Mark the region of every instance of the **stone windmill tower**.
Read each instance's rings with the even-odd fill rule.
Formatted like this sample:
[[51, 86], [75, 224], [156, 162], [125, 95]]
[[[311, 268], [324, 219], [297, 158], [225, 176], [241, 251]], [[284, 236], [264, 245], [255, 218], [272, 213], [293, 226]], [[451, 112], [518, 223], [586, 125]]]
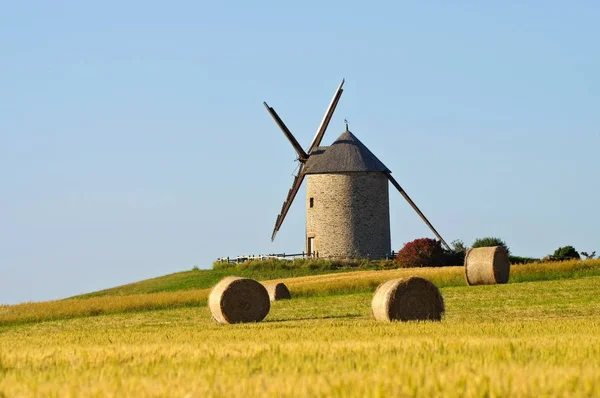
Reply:
[[305, 249], [307, 253], [321, 257], [382, 259], [391, 254], [388, 181], [398, 190], [429, 227], [438, 239], [448, 248], [447, 244], [415, 204], [392, 176], [390, 171], [348, 128], [328, 147], [319, 146], [343, 91], [344, 80], [342, 80], [327, 110], [315, 137], [308, 150], [304, 150], [274, 110], [264, 102], [266, 108], [291, 143], [298, 155], [299, 169], [276, 221], [272, 236], [273, 241], [304, 179], [307, 178], [306, 219], [306, 232]]

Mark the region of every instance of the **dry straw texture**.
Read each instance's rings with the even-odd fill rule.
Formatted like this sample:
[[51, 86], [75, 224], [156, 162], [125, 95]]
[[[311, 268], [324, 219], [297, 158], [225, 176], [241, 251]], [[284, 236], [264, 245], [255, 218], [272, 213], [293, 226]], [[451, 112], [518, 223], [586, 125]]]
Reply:
[[493, 247], [484, 247], [471, 249], [466, 253], [464, 265], [466, 280], [468, 285], [503, 284], [509, 282], [510, 264], [507, 252], [503, 247], [499, 246]]
[[372, 311], [375, 319], [379, 321], [392, 321], [399, 320], [403, 321], [418, 320], [431, 320], [440, 321], [445, 310], [443, 298], [438, 288], [432, 283], [424, 278], [416, 277], [395, 279], [385, 282], [378, 287], [372, 301]]
[[[36, 325], [0, 326], [0, 396], [13, 397], [241, 397], [433, 397], [600, 397], [600, 373], [597, 368], [600, 355], [600, 276], [563, 280], [510, 284], [480, 288], [467, 287], [461, 267], [455, 270], [463, 285], [441, 289], [448, 309], [443, 322], [418, 322], [394, 323], [374, 322], [369, 311], [374, 288], [357, 294], [314, 296], [296, 300], [295, 288], [289, 285], [295, 299], [272, 306], [267, 322], [222, 327], [214, 322], [207, 306], [45, 322]], [[524, 269], [528, 266], [513, 266], [511, 279]], [[73, 301], [65, 300], [60, 303], [69, 308]]]
[[291, 295], [288, 288], [285, 284], [280, 282], [281, 283], [273, 283], [264, 285], [269, 295], [270, 301], [274, 301], [287, 299], [291, 299]]
[[208, 304], [214, 319], [219, 323], [225, 324], [255, 322], [260, 322], [266, 317], [270, 310], [270, 305], [269, 294], [263, 285], [253, 279], [236, 277], [226, 277], [217, 284], [210, 293]]

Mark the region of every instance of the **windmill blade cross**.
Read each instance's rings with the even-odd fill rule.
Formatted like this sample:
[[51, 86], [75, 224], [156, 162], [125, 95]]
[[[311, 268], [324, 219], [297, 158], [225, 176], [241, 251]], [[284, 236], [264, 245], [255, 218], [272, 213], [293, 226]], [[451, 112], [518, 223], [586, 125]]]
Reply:
[[343, 78], [336, 92], [323, 118], [315, 136], [307, 152], [310, 154], [315, 148], [319, 146], [322, 140], [326, 130], [341, 96], [343, 91], [342, 87], [345, 81]]
[[304, 150], [278, 115], [273, 108], [269, 106], [265, 101], [263, 103], [265, 107], [276, 123], [283, 132], [294, 148], [298, 155], [298, 157], [301, 162], [305, 162], [308, 158], [308, 154]]
[[390, 173], [386, 173], [389, 180], [407, 201], [411, 206], [417, 213], [421, 218], [429, 227], [434, 234], [448, 250], [452, 250], [449, 246], [433, 226], [408, 195]]

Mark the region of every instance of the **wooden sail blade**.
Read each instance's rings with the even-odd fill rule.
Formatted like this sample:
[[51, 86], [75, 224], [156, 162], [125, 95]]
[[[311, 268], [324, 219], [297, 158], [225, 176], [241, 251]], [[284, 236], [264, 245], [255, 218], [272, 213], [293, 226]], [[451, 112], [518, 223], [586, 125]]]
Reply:
[[389, 180], [400, 193], [417, 213], [421, 218], [428, 226], [434, 234], [448, 250], [452, 250], [449, 246], [433, 226], [408, 195], [390, 173], [386, 173]]
[[324, 136], [326, 130], [341, 96], [343, 91], [342, 87], [345, 81], [344, 78], [338, 87], [330, 104], [323, 118], [315, 136], [307, 152], [310, 154], [315, 148], [319, 146]]
[[294, 148], [298, 155], [299, 160], [302, 162], [306, 161], [308, 159], [308, 155], [301, 146], [281, 119], [272, 107], [270, 107], [265, 101], [263, 103], [265, 107], [276, 123], [290, 142]]
[[304, 177], [303, 165], [301, 164], [298, 174], [294, 178], [292, 186], [288, 192], [287, 196], [283, 204], [280, 212], [277, 217], [274, 229], [272, 235], [271, 240], [273, 241], [282, 224], [301, 185], [303, 181]]

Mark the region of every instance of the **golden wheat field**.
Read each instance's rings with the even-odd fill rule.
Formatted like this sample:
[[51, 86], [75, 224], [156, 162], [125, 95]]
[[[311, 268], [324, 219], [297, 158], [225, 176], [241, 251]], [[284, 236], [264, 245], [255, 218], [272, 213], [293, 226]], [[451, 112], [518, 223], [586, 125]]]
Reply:
[[[566, 275], [563, 279], [520, 282], [494, 286], [446, 286], [441, 289], [447, 306], [443, 322], [376, 323], [369, 312], [373, 286], [386, 279], [415, 273], [442, 284], [443, 278], [452, 278], [457, 269], [372, 271], [300, 278], [285, 281], [296, 299], [274, 303], [264, 323], [237, 325], [216, 325], [205, 305], [207, 291], [199, 290], [138, 295], [139, 312], [128, 307], [137, 295], [100, 297], [0, 307], [0, 396], [157, 396], [193, 397], [258, 396], [358, 396], [377, 397], [400, 396], [600, 396], [600, 276], [576, 274], [582, 265], [550, 265]], [[85, 311], [91, 304], [97, 305], [93, 314]], [[597, 268], [597, 263], [588, 263], [586, 267]]]

